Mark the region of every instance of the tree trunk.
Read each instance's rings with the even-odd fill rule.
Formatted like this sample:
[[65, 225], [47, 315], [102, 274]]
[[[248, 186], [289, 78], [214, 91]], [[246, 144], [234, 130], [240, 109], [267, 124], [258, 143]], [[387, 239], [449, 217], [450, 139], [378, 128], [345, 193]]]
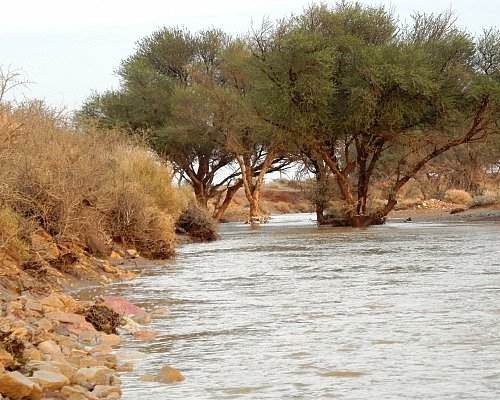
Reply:
[[195, 197], [199, 206], [205, 209], [208, 209], [208, 203], [209, 197], [207, 191], [207, 187], [201, 182], [192, 182], [193, 189], [194, 191]]
[[245, 190], [245, 195], [249, 204], [249, 217], [248, 222], [253, 223], [261, 221], [260, 206], [260, 197], [261, 191], [264, 181], [264, 176], [268, 171], [274, 159], [274, 151], [269, 150], [263, 162], [260, 166], [259, 172], [254, 179], [254, 170], [252, 167], [252, 162], [250, 157], [245, 155], [237, 155], [236, 158], [240, 166], [244, 190]]
[[220, 221], [223, 217], [233, 198], [237, 191], [242, 187], [243, 183], [244, 182], [240, 179], [238, 182], [233, 185], [228, 187], [226, 191], [226, 194], [224, 200], [214, 211], [214, 213], [213, 218], [218, 221]]

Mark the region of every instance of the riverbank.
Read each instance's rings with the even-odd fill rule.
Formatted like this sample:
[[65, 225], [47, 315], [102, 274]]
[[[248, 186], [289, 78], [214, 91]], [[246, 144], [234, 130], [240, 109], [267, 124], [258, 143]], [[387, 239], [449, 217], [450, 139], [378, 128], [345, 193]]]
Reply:
[[500, 206], [491, 206], [485, 207], [468, 209], [457, 207], [442, 209], [435, 209], [431, 208], [427, 209], [415, 209], [399, 210], [391, 212], [388, 217], [388, 221], [398, 221], [411, 219], [411, 221], [420, 222], [494, 222], [492, 223], [500, 222]]
[[[109, 258], [96, 258], [76, 245], [69, 247], [58, 244], [47, 234], [37, 242], [39, 262], [23, 263], [4, 253], [0, 254], [0, 399], [22, 400], [27, 399], [113, 400], [121, 398], [120, 372], [129, 371], [134, 368], [127, 355], [127, 350], [118, 351], [121, 341], [120, 335], [127, 334], [142, 340], [148, 340], [155, 335], [144, 326], [152, 319], [149, 314], [122, 298], [102, 296], [80, 300], [69, 294], [80, 291], [87, 286], [104, 286], [112, 282], [129, 280], [137, 276], [131, 270], [146, 262], [139, 258], [139, 253], [134, 249], [115, 249]], [[179, 372], [166, 366], [153, 379], [167, 383], [183, 379]]]

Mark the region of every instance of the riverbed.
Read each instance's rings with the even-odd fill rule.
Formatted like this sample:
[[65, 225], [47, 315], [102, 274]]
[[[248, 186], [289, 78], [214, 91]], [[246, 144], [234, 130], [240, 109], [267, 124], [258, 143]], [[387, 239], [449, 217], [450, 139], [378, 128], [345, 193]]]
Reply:
[[[111, 285], [105, 292], [122, 295], [147, 309], [168, 308], [171, 313], [154, 319], [148, 329], [160, 331], [160, 335], [150, 343], [125, 339], [125, 349], [145, 352], [145, 357], [136, 363], [136, 371], [122, 375], [124, 399], [426, 399], [498, 399], [500, 390], [500, 225], [464, 223], [392, 223], [367, 229], [317, 228], [309, 213], [275, 217], [269, 224], [254, 228], [244, 224], [230, 223], [221, 226], [221, 241], [187, 245], [179, 249], [175, 262], [147, 267], [138, 279]], [[185, 382], [172, 385], [142, 382], [138, 378], [141, 374], [155, 373], [166, 364], [183, 371]]]

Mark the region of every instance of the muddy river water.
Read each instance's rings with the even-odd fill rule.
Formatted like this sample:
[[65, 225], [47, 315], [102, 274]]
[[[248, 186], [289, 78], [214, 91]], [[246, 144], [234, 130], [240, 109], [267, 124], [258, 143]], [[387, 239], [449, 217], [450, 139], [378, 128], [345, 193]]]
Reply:
[[[439, 224], [393, 223], [364, 230], [337, 228], [316, 228], [311, 215], [303, 214], [277, 217], [268, 224], [254, 229], [242, 224], [221, 225], [221, 240], [213, 243], [187, 245], [179, 249], [177, 260], [166, 266], [148, 267], [141, 277], [133, 281], [114, 284], [106, 291], [125, 296], [145, 308], [168, 307], [170, 314], [154, 320], [148, 328], [159, 331], [160, 335], [150, 343], [126, 339], [127, 348], [145, 352], [145, 357], [136, 363], [136, 371], [122, 375], [124, 399], [445, 399], [500, 399], [500, 224]], [[157, 372], [164, 365], [171, 365], [182, 371], [187, 380], [179, 384], [169, 385], [138, 381], [138, 375]]]

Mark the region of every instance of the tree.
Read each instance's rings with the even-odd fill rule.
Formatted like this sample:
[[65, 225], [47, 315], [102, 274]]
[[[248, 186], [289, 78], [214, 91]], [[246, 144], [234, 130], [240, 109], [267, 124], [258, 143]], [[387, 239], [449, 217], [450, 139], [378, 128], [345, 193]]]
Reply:
[[[93, 96], [83, 107], [81, 114], [97, 119], [103, 125], [125, 127], [133, 133], [148, 132], [153, 147], [157, 152], [174, 165], [175, 169], [193, 188], [197, 200], [200, 206], [207, 208], [210, 200], [220, 198], [221, 191], [227, 190], [236, 177], [237, 173], [220, 173], [234, 162], [232, 155], [224, 150], [223, 134], [214, 122], [213, 108], [204, 99], [204, 94], [209, 89], [223, 84], [219, 68], [222, 52], [229, 42], [229, 37], [220, 30], [212, 30], [202, 31], [194, 35], [185, 30], [176, 28], [164, 28], [139, 41], [136, 53], [124, 61], [119, 71], [121, 82], [120, 90]], [[220, 207], [216, 207], [216, 216], [220, 216]]]
[[[335, 178], [344, 202], [341, 224], [364, 225], [384, 222], [386, 216], [397, 203], [397, 195], [403, 186], [433, 159], [465, 143], [473, 143], [499, 131], [496, 122], [499, 115], [498, 49], [500, 36], [494, 31], [488, 31], [476, 42], [465, 32], [457, 28], [451, 13], [436, 15], [416, 14], [410, 27], [399, 27], [393, 15], [382, 7], [370, 7], [342, 2], [333, 7], [313, 6], [300, 15], [271, 26], [265, 26], [253, 36], [254, 56], [262, 71], [261, 77], [268, 85], [261, 84], [264, 118], [275, 125], [287, 130], [293, 140], [307, 144], [317, 156], [323, 160]], [[380, 168], [389, 171], [385, 206], [371, 209], [369, 193], [372, 177]]]

